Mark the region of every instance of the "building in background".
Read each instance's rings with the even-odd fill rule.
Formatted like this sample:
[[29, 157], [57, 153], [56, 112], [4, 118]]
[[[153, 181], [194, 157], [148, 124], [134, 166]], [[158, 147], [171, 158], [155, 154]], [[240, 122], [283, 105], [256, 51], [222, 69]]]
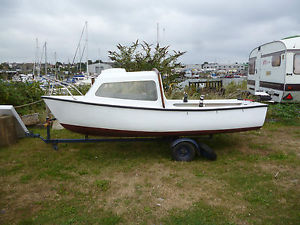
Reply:
[[89, 73], [93, 75], [97, 75], [97, 74], [99, 75], [103, 70], [112, 68], [112, 67], [111, 63], [101, 62], [100, 63], [96, 63], [88, 65], [88, 69]]
[[248, 64], [246, 63], [237, 63], [237, 62], [233, 64], [228, 64], [210, 63], [206, 63], [202, 65], [202, 69], [206, 71], [216, 71], [214, 72], [220, 71], [236, 73], [242, 75], [246, 75], [247, 73], [248, 68]]

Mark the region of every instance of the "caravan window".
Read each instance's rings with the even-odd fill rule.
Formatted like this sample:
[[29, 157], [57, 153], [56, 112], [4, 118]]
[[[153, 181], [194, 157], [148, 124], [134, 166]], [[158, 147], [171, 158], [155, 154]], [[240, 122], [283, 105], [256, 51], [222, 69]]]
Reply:
[[272, 66], [275, 67], [279, 67], [281, 64], [281, 55], [279, 54], [276, 54], [272, 55]]
[[294, 57], [294, 74], [300, 75], [300, 54], [295, 54]]
[[158, 99], [157, 94], [156, 83], [153, 81], [132, 81], [128, 82], [119, 82], [107, 83], [103, 83], [96, 92], [95, 95], [99, 97], [116, 98], [123, 99], [140, 100], [151, 101], [155, 101]]
[[250, 58], [249, 61], [249, 74], [253, 75], [255, 72], [255, 62], [256, 58]]

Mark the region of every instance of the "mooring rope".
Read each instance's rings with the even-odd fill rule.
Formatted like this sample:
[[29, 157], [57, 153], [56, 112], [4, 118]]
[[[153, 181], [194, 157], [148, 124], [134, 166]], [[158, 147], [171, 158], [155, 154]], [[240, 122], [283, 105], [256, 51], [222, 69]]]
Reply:
[[42, 99], [39, 100], [31, 103], [29, 103], [22, 105], [18, 106], [14, 106], [14, 108], [20, 108], [31, 105], [38, 103], [44, 100]]

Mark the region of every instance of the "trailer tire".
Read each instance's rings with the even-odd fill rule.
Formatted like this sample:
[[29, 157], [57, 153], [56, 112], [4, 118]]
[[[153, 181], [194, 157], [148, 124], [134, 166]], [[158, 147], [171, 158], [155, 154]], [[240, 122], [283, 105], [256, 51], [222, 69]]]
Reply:
[[196, 154], [196, 147], [191, 143], [184, 141], [185, 142], [181, 142], [172, 147], [172, 158], [177, 161], [183, 161], [188, 162], [193, 160]]
[[210, 147], [205, 144], [201, 143], [198, 143], [200, 150], [201, 155], [206, 158], [213, 161], [217, 159], [217, 156], [215, 152]]

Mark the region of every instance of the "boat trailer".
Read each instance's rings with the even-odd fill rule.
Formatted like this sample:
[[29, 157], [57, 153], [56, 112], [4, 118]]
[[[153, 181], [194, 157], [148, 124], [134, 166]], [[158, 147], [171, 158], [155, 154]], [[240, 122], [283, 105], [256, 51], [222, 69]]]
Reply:
[[[141, 138], [137, 137], [133, 138], [107, 138], [93, 139], [88, 137], [86, 134], [85, 137], [80, 139], [51, 139], [51, 128], [52, 124], [56, 119], [46, 118], [46, 123], [44, 124], [45, 128], [46, 126], [47, 134], [46, 138], [43, 138], [40, 134], [36, 134], [28, 131], [26, 134], [27, 137], [35, 138], [39, 138], [47, 144], [52, 144], [53, 149], [57, 151], [59, 143], [85, 143], [108, 142], [140, 142], [155, 141], [159, 140], [163, 141], [167, 141], [171, 143], [170, 145], [172, 152], [172, 158], [177, 161], [191, 161], [198, 155], [202, 156], [210, 160], [216, 160], [217, 156], [213, 150], [205, 144], [197, 142], [196, 140], [188, 137], [151, 137]], [[213, 136], [211, 135], [208, 137], [210, 138]]]

